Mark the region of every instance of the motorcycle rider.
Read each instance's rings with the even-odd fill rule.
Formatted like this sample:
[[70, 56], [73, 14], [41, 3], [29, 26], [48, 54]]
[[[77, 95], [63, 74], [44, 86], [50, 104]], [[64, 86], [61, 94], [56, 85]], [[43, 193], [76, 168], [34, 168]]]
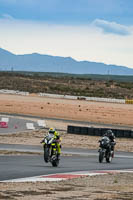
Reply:
[[[60, 159], [61, 149], [61, 143], [60, 145], [61, 139], [60, 135], [54, 128], [50, 128], [48, 132], [48, 134], [52, 134], [54, 137], [55, 142], [56, 140], [57, 150], [57, 159]], [[42, 144], [44, 142], [44, 138], [41, 142]]]
[[113, 158], [114, 156], [114, 147], [116, 143], [115, 138], [115, 136], [112, 130], [108, 129], [110, 130], [107, 130], [105, 134], [103, 135], [106, 136], [110, 139], [111, 147], [111, 151], [113, 151]]

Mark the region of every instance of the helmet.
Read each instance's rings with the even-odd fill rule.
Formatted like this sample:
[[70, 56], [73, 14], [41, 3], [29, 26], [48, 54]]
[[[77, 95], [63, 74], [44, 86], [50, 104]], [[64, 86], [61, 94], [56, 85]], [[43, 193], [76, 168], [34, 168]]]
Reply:
[[107, 134], [108, 137], [113, 136], [113, 134], [112, 130], [107, 130], [106, 134]]
[[54, 134], [55, 133], [55, 129], [54, 128], [50, 128], [49, 131], [50, 134]]

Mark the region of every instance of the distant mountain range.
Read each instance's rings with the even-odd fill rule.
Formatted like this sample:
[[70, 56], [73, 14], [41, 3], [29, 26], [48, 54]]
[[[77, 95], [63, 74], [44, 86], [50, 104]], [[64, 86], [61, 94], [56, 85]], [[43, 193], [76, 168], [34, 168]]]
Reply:
[[10, 70], [18, 71], [22, 71], [43, 72], [58, 72], [62, 73], [79, 74], [100, 74], [121, 75], [133, 75], [133, 69], [127, 67], [114, 65], [107, 65], [103, 63], [92, 62], [86, 61], [77, 61], [73, 59], [70, 57], [62, 57], [58, 56], [42, 55], [37, 53], [20, 55], [16, 55], [12, 53], [1, 48], [0, 49], [0, 71], [12, 71]]

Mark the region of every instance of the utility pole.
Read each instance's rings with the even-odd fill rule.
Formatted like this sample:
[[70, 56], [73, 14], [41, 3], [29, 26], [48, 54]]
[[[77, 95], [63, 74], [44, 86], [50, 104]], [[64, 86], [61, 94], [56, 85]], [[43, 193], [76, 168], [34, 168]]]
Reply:
[[11, 72], [15, 71], [14, 70], [13, 66], [12, 68], [11, 66]]
[[108, 77], [107, 80], [108, 78], [108, 82], [110, 78], [109, 79], [110, 71], [108, 68], [108, 74], [107, 72]]

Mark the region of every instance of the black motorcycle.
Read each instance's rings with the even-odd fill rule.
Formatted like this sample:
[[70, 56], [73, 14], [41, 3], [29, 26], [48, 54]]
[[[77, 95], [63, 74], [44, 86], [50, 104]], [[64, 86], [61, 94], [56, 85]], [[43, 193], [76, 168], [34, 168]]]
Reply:
[[110, 139], [106, 136], [104, 136], [100, 141], [99, 139], [100, 144], [99, 148], [100, 147], [98, 151], [99, 153], [99, 163], [102, 163], [105, 157], [107, 163], [110, 163], [112, 161], [113, 155], [113, 151], [111, 149], [111, 143]]
[[53, 167], [57, 167], [59, 164], [58, 154], [57, 147], [57, 143], [53, 135], [54, 134], [48, 134], [44, 139], [44, 141], [42, 142], [44, 150], [44, 160], [46, 163], [51, 162], [51, 163]]

